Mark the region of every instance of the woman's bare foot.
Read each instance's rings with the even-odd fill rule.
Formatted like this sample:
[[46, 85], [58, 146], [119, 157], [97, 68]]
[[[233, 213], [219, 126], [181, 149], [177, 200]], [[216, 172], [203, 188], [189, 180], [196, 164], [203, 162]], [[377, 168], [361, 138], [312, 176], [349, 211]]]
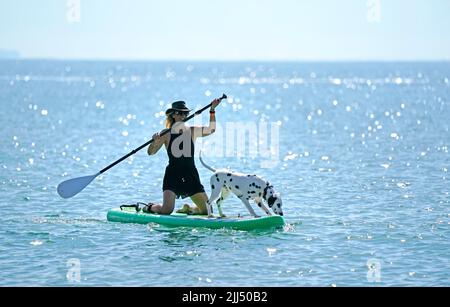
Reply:
[[149, 203], [143, 207], [142, 210], [143, 212], [147, 213], [151, 213], [153, 214], [154, 213], [151, 209], [153, 205], [154, 207], [155, 203]]
[[176, 213], [182, 213], [189, 214], [193, 214], [194, 212], [193, 208], [190, 207], [189, 204], [184, 204], [182, 208], [177, 210]]

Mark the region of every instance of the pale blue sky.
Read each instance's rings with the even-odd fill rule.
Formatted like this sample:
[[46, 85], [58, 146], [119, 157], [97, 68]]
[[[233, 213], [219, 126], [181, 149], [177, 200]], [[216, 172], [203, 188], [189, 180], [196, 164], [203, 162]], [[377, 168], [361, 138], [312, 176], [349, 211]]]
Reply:
[[450, 0], [369, 0], [380, 3], [380, 22], [368, 23], [368, 0], [142, 0], [80, 0], [80, 22], [72, 23], [67, 20], [67, 0], [0, 0], [0, 49], [18, 50], [23, 57], [39, 58], [94, 59], [119, 59], [132, 60], [153, 59], [202, 60], [440, 60], [450, 60]]

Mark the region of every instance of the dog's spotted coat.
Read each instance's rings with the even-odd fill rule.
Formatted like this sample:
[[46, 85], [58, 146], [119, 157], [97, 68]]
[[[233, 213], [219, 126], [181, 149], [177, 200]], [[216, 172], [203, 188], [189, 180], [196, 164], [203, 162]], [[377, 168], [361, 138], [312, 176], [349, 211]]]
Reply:
[[273, 187], [269, 182], [258, 176], [254, 175], [247, 175], [226, 170], [216, 170], [204, 163], [200, 155], [200, 161], [205, 167], [214, 172], [210, 179], [211, 188], [212, 190], [207, 205], [208, 215], [212, 217], [212, 203], [217, 200], [217, 205], [220, 216], [224, 216], [221, 205], [226, 198], [233, 192], [244, 204], [252, 216], [257, 217], [257, 215], [250, 204], [250, 200], [254, 200], [257, 205], [268, 215], [272, 215], [264, 204], [264, 200], [275, 214], [283, 216], [282, 205], [282, 201], [280, 195], [276, 193]]

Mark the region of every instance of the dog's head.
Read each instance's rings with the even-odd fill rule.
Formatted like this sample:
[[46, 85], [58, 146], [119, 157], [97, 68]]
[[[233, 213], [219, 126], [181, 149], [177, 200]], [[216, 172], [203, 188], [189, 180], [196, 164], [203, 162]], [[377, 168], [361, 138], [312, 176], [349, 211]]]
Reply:
[[282, 200], [280, 194], [274, 191], [273, 186], [269, 185], [265, 188], [264, 194], [264, 198], [267, 202], [269, 206], [275, 214], [282, 216], [283, 216], [282, 205]]

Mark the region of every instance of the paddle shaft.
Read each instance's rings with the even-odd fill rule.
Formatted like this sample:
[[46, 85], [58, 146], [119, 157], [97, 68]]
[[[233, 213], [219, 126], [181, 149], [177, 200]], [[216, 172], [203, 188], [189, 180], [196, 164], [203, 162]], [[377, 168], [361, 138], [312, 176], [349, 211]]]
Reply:
[[[99, 172], [100, 175], [108, 170], [121, 162], [149, 145], [153, 142], [153, 138], [135, 149], [129, 153], [106, 167]], [[210, 107], [211, 107], [212, 103], [209, 104], [203, 108], [197, 111], [193, 114], [189, 116], [185, 119], [183, 121], [185, 122], [200, 114], [205, 110]], [[170, 129], [167, 129], [160, 134], [161, 137], [170, 131]], [[220, 101], [227, 98], [227, 97], [224, 93], [223, 96], [219, 99]]]

